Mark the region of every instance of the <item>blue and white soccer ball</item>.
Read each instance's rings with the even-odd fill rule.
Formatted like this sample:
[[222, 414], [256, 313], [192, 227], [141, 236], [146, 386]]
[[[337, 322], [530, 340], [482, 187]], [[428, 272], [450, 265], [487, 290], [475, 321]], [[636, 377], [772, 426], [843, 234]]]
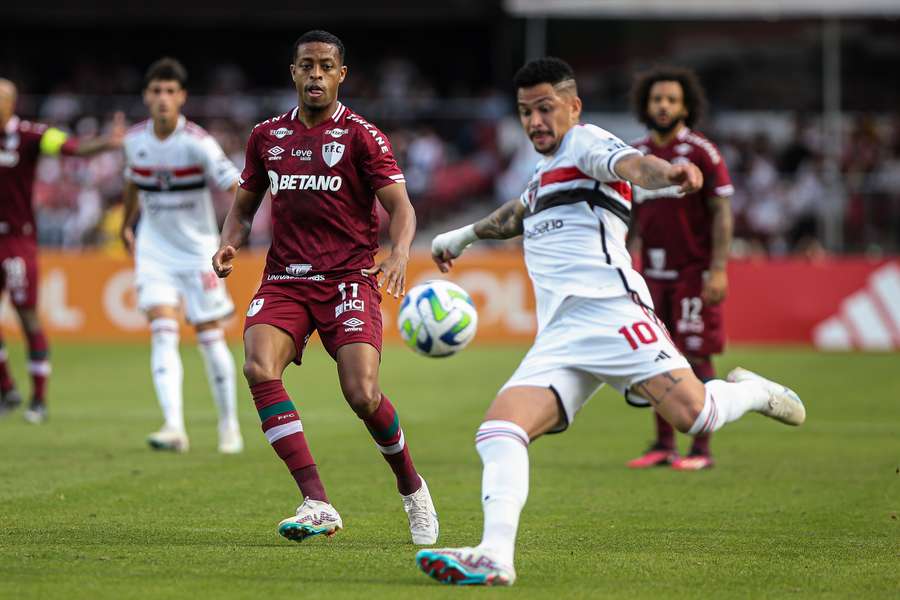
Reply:
[[416, 286], [408, 291], [401, 305], [398, 317], [398, 327], [405, 344], [418, 353], [430, 357], [444, 357], [452, 355], [460, 351], [474, 338], [477, 329], [478, 315], [471, 297], [460, 286], [444, 280], [431, 280]]

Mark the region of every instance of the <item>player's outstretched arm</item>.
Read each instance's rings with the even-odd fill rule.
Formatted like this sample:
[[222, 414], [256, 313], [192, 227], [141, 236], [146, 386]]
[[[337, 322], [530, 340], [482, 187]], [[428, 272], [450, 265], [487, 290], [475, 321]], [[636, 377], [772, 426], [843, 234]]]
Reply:
[[473, 224], [436, 236], [432, 242], [432, 258], [442, 272], [448, 272], [452, 265], [452, 260], [460, 256], [467, 247], [479, 239], [495, 239], [500, 240], [509, 239], [522, 234], [525, 209], [520, 199], [516, 198], [505, 203], [489, 215]]
[[246, 244], [250, 234], [253, 218], [265, 194], [265, 190], [257, 192], [238, 187], [234, 202], [226, 217], [221, 236], [220, 247], [212, 258], [213, 269], [220, 278], [227, 277], [233, 269], [232, 262], [238, 250]]
[[655, 156], [649, 155], [630, 154], [617, 161], [614, 167], [615, 174], [627, 181], [646, 189], [659, 189], [674, 185], [679, 185], [683, 193], [694, 193], [703, 186], [703, 175], [699, 168], [691, 163], [672, 164]]
[[62, 148], [62, 153], [77, 156], [90, 156], [106, 151], [118, 149], [122, 147], [127, 129], [124, 113], [120, 112], [116, 112], [110, 129], [108, 133], [102, 136], [86, 141], [78, 141], [74, 146], [64, 145]]
[[126, 179], [123, 194], [123, 204], [124, 212], [122, 226], [120, 232], [120, 236], [128, 254], [133, 255], [135, 242], [135, 236], [134, 227], [139, 213], [138, 206], [138, 189], [135, 183]]
[[373, 275], [382, 274], [378, 285], [385, 288], [387, 293], [396, 298], [405, 294], [405, 279], [411, 244], [415, 235], [416, 225], [416, 219], [415, 212], [408, 196], [405, 184], [401, 183], [396, 183], [381, 188], [376, 191], [376, 196], [390, 216], [390, 222], [389, 233], [392, 244], [391, 254], [384, 260], [369, 269], [363, 269], [363, 275]]

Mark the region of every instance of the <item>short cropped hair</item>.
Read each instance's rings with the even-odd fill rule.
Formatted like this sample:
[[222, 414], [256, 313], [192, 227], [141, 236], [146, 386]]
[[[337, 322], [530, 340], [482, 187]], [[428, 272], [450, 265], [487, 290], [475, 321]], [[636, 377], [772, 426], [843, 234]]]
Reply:
[[528, 62], [518, 70], [513, 79], [515, 89], [531, 87], [544, 83], [554, 85], [567, 80], [574, 80], [575, 76], [572, 67], [561, 59], [553, 57], [545, 57]]
[[654, 84], [663, 81], [672, 81], [680, 83], [683, 93], [683, 102], [688, 112], [687, 116], [684, 121], [688, 127], [692, 127], [704, 116], [707, 106], [706, 94], [695, 72], [690, 69], [671, 66], [658, 66], [647, 71], [640, 73], [635, 76], [631, 92], [631, 102], [634, 113], [638, 120], [649, 128], [652, 124], [647, 111], [650, 91]]
[[335, 46], [338, 51], [339, 57], [342, 64], [344, 63], [345, 51], [345, 47], [343, 43], [338, 37], [331, 33], [323, 30], [310, 30], [301, 35], [294, 43], [291, 60], [292, 64], [296, 59], [299, 47], [304, 44], [317, 42], [329, 44]]
[[177, 81], [182, 88], [186, 87], [188, 76], [186, 68], [176, 59], [169, 57], [163, 57], [150, 65], [146, 72], [144, 79], [144, 85], [146, 89], [153, 80], [172, 81]]

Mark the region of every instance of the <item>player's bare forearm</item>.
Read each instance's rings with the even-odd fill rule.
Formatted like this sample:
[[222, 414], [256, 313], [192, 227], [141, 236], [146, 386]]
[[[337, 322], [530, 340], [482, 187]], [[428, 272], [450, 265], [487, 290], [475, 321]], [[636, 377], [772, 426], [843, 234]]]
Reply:
[[652, 155], [641, 156], [632, 155], [619, 160], [615, 166], [616, 173], [625, 180], [646, 189], [659, 189], [671, 185], [668, 176], [668, 170], [672, 166], [669, 162]]
[[378, 281], [379, 287], [384, 287], [387, 293], [397, 298], [405, 293], [405, 278], [411, 244], [415, 234], [416, 222], [415, 212], [409, 199], [405, 184], [395, 183], [377, 190], [376, 195], [382, 205], [390, 216], [389, 234], [392, 242], [392, 250], [390, 256], [371, 268], [363, 270], [363, 274], [377, 277], [381, 275]]
[[62, 152], [65, 154], [69, 154], [80, 157], [88, 157], [110, 149], [105, 138], [97, 138], [91, 140], [83, 141], [79, 141], [71, 152]]
[[132, 181], [126, 181], [123, 192], [123, 228], [133, 228], [138, 212], [138, 188]]
[[624, 180], [646, 189], [659, 189], [674, 185], [679, 185], [683, 193], [694, 193], [702, 187], [703, 177], [699, 169], [691, 163], [672, 164], [653, 155], [641, 155], [633, 154], [620, 159], [615, 165], [614, 170], [616, 174]]
[[515, 237], [523, 233], [523, 222], [525, 210], [519, 199], [514, 199], [505, 203], [486, 217], [474, 223], [474, 234], [481, 239], [494, 239], [503, 240]]
[[712, 214], [712, 248], [710, 270], [718, 270], [725, 271], [732, 241], [733, 229], [733, 219], [730, 200], [724, 197], [715, 197], [710, 202], [710, 207]]
[[377, 190], [376, 195], [390, 217], [389, 234], [392, 245], [392, 254], [409, 255], [410, 247], [416, 232], [416, 218], [414, 209], [410, 201], [404, 184], [396, 183]]
[[235, 195], [235, 199], [223, 225], [220, 247], [230, 246], [237, 250], [244, 246], [248, 242], [254, 216], [266, 192], [254, 192], [238, 187]]
[[82, 141], [78, 141], [76, 146], [72, 150], [68, 151], [64, 148], [63, 153], [83, 157], [88, 157], [103, 152], [120, 148], [122, 147], [126, 130], [124, 113], [118, 111], [114, 116], [109, 132], [105, 135], [90, 140]]

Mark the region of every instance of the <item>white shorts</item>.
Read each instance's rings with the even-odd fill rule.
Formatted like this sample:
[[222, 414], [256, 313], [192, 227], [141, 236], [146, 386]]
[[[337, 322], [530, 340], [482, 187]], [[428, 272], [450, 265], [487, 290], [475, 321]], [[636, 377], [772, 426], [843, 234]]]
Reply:
[[144, 262], [137, 267], [135, 282], [137, 291], [139, 309], [145, 312], [156, 306], [178, 306], [183, 302], [187, 320], [193, 324], [209, 322], [225, 318], [233, 313], [234, 307], [223, 280], [219, 279], [213, 270], [170, 270], [150, 262]]
[[501, 391], [514, 386], [548, 387], [555, 393], [567, 420], [553, 431], [563, 431], [574, 419], [575, 415], [603, 384], [607, 383], [625, 395], [629, 403], [646, 406], [648, 401], [627, 393], [632, 385], [672, 370], [691, 366], [673, 344], [666, 329], [647, 304], [643, 305], [627, 295], [611, 298], [567, 297], [546, 326], [538, 335], [533, 345], [511, 378], [502, 386]]

